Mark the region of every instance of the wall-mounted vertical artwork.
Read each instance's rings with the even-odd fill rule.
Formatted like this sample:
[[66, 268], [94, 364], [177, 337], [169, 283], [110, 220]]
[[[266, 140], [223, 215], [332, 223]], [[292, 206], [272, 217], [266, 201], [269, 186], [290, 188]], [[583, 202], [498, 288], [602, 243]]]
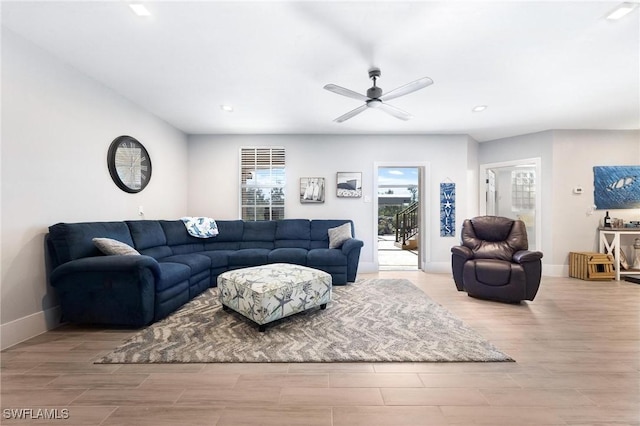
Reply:
[[300, 178], [300, 203], [324, 203], [325, 197], [325, 178], [321, 177], [306, 177], [304, 178]]
[[440, 237], [455, 237], [455, 183], [449, 182], [440, 183]]
[[594, 203], [597, 209], [629, 209], [640, 208], [640, 166], [593, 166], [594, 174]]
[[344, 198], [360, 198], [362, 195], [362, 172], [337, 172], [337, 197]]

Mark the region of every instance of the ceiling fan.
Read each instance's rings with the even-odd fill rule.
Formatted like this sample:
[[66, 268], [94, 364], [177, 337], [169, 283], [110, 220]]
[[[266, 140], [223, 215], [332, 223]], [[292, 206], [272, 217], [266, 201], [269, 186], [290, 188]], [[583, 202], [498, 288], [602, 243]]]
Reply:
[[403, 110], [386, 103], [386, 101], [400, 97], [421, 89], [434, 83], [429, 77], [424, 77], [397, 88], [384, 94], [381, 88], [376, 86], [377, 79], [381, 76], [381, 72], [379, 68], [371, 68], [369, 71], [369, 78], [373, 80], [373, 86], [367, 90], [366, 96], [351, 90], [332, 84], [327, 84], [323, 88], [335, 93], [365, 102], [365, 104], [335, 119], [334, 121], [340, 123], [349, 119], [369, 108], [378, 108], [395, 117], [405, 121], [411, 119], [412, 115]]

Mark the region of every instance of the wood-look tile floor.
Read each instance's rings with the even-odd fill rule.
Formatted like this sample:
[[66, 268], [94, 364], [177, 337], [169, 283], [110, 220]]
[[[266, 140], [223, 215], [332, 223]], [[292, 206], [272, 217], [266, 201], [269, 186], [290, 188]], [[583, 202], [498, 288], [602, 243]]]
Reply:
[[[588, 282], [575, 279], [544, 277], [536, 301], [513, 305], [477, 300], [456, 291], [451, 276], [413, 271], [383, 271], [376, 274], [362, 274], [360, 278], [407, 278], [513, 358], [516, 363], [397, 363], [96, 365], [92, 360], [114, 348], [133, 331], [63, 326], [1, 352], [1, 424], [119, 425], [325, 425], [640, 425], [640, 285], [624, 282]], [[11, 420], [11, 412], [32, 407], [34, 418], [42, 408], [61, 416], [68, 412], [67, 420]]]

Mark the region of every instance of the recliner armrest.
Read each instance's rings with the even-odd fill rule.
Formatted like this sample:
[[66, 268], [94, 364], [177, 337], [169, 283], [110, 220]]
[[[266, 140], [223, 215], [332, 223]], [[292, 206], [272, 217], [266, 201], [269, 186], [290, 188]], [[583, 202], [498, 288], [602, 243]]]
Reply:
[[451, 249], [451, 253], [456, 256], [462, 257], [465, 260], [473, 258], [473, 254], [472, 250], [465, 246], [453, 246]]
[[543, 257], [543, 253], [538, 251], [521, 250], [517, 252], [513, 255], [513, 261], [520, 264], [529, 262], [538, 261]]

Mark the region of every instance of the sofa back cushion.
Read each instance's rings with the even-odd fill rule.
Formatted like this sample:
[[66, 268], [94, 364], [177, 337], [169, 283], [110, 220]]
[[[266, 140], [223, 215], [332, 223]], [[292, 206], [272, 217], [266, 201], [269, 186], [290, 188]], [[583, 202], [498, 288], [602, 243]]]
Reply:
[[310, 249], [310, 244], [311, 232], [310, 221], [306, 219], [284, 219], [276, 221], [275, 242], [275, 248], [297, 248]]
[[351, 225], [352, 237], [354, 237], [354, 226], [352, 220], [327, 220], [320, 219], [311, 221], [310, 232], [311, 236], [310, 247], [311, 249], [320, 248], [329, 248], [329, 242], [328, 229], [337, 227], [346, 223], [350, 223]]
[[129, 229], [124, 222], [92, 222], [88, 223], [59, 223], [49, 227], [48, 247], [49, 247], [52, 265], [54, 267], [75, 259], [102, 255], [93, 242], [92, 238], [110, 238], [132, 246], [134, 245]]
[[204, 248], [206, 251], [213, 250], [236, 250], [240, 248], [240, 241], [241, 243], [244, 227], [244, 221], [240, 220], [216, 220], [217, 227], [219, 232], [217, 236], [212, 238], [207, 239], [204, 243]]
[[240, 246], [241, 249], [250, 248], [256, 248], [273, 249], [274, 245], [276, 225], [276, 221], [248, 221], [244, 223], [244, 230]]
[[161, 220], [159, 222], [165, 233], [167, 244], [171, 249], [174, 255], [181, 254], [186, 254], [204, 251], [204, 241], [212, 240], [216, 237], [210, 238], [200, 238], [192, 236], [188, 233], [185, 223], [181, 220], [169, 221]]
[[142, 220], [138, 221], [128, 221], [126, 222], [131, 232], [135, 247], [141, 254], [153, 257], [159, 259], [172, 255], [172, 252], [168, 245], [164, 231], [159, 222], [154, 220]]

